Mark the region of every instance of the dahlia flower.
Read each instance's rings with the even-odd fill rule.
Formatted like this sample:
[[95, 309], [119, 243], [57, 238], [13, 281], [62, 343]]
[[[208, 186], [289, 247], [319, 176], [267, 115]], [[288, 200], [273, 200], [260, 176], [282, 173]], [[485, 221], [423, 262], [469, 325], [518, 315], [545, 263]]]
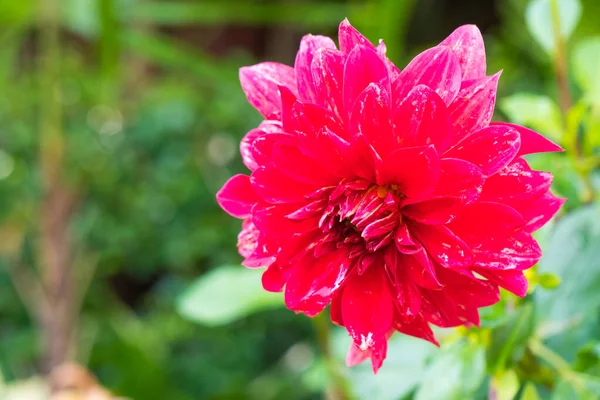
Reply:
[[216, 195], [223, 210], [244, 221], [237, 246], [247, 268], [265, 268], [261, 281], [266, 291], [284, 291], [286, 307], [313, 317], [330, 305], [331, 321], [346, 328], [352, 340], [346, 363], [351, 366], [370, 358], [375, 373], [386, 356], [388, 338], [396, 331], [438, 344], [429, 324], [441, 327], [469, 326], [479, 324], [478, 309], [499, 301], [499, 286], [521, 297], [527, 293], [527, 281], [523, 273], [541, 258], [541, 250], [531, 234], [552, 217], [565, 201], [550, 194], [551, 173], [532, 170], [522, 156], [530, 153], [561, 151], [560, 147], [530, 129], [508, 123], [491, 123], [499, 74], [487, 76], [484, 44], [480, 32], [473, 24], [460, 27], [438, 45], [419, 54], [401, 71], [387, 58], [384, 42], [374, 46], [345, 19], [339, 27], [339, 48], [330, 37], [307, 35], [302, 39], [293, 67], [269, 61], [240, 69], [241, 86], [251, 104], [266, 118], [243, 138], [239, 150], [251, 175], [234, 175]]

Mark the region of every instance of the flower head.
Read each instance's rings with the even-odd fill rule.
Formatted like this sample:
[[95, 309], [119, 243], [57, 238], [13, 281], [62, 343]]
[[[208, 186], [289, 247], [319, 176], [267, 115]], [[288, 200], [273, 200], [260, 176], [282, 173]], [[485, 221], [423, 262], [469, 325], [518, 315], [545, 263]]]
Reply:
[[504, 123], [491, 123], [499, 73], [487, 77], [484, 44], [479, 30], [473, 24], [460, 27], [440, 44], [419, 54], [401, 71], [387, 57], [384, 43], [374, 46], [345, 20], [339, 27], [339, 49], [329, 37], [308, 35], [303, 38], [293, 67], [267, 62], [240, 69], [240, 80], [249, 102], [266, 118], [257, 128], [250, 131], [241, 142], [242, 159], [252, 173], [232, 177], [216, 196], [223, 210], [244, 221], [237, 245], [247, 268], [266, 267], [262, 280], [265, 290], [284, 291], [287, 308], [313, 317], [330, 304], [331, 320], [346, 328], [353, 340], [346, 362], [351, 366], [370, 357], [375, 372], [386, 357], [387, 339], [396, 331], [437, 343], [429, 324], [444, 327], [479, 324], [478, 309], [498, 302], [500, 286], [522, 297], [528, 290], [523, 271], [537, 263], [542, 253], [532, 234], [556, 213], [564, 201], [550, 194], [551, 173], [532, 170], [522, 156], [530, 153], [560, 151], [560, 147], [525, 127]]

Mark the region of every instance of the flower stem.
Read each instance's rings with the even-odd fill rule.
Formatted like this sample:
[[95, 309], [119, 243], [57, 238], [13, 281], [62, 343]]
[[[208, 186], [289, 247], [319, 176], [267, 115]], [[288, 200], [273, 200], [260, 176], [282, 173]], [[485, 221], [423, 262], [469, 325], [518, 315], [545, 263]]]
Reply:
[[326, 393], [328, 400], [347, 400], [351, 399], [349, 392], [347, 383], [344, 377], [339, 370], [339, 366], [332, 353], [330, 344], [331, 342], [331, 324], [326, 314], [323, 312], [312, 319], [316, 335], [317, 341], [324, 359], [329, 378], [330, 383]]
[[[569, 110], [573, 107], [572, 98], [568, 78], [568, 58], [565, 40], [561, 34], [561, 27], [560, 12], [558, 4], [558, 0], [551, 0], [551, 13], [554, 39], [555, 45], [554, 64], [555, 76], [558, 90], [559, 104], [561, 111], [564, 124], [567, 124], [567, 117]], [[585, 187], [585, 192], [582, 200], [586, 203], [591, 203], [594, 199], [594, 190], [591, 178], [589, 174], [589, 169], [583, 170], [576, 168], [580, 176]], [[569, 148], [573, 149], [576, 161], [579, 165], [585, 163], [585, 156], [583, 153], [583, 137], [574, 131]]]

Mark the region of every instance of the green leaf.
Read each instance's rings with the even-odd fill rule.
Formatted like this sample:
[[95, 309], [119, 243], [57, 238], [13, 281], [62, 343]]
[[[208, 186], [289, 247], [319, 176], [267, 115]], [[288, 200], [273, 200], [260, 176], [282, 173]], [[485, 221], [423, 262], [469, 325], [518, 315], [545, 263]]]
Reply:
[[491, 382], [491, 386], [495, 396], [494, 398], [497, 400], [510, 400], [514, 399], [518, 392], [520, 386], [518, 376], [513, 369], [502, 371], [502, 372], [493, 376]]
[[180, 296], [177, 302], [177, 309], [180, 314], [189, 319], [206, 325], [213, 326], [227, 324], [258, 311], [284, 306], [284, 302], [280, 294], [268, 292], [263, 289], [261, 283], [261, 276], [262, 270], [250, 269], [239, 266], [224, 266], [216, 269], [200, 277]]
[[490, 373], [496, 374], [508, 367], [512, 367], [513, 361], [520, 358], [534, 329], [534, 323], [533, 308], [531, 303], [526, 303], [517, 308], [510, 316], [505, 324], [491, 331], [490, 343], [486, 350], [487, 368]]
[[521, 396], [520, 400], [541, 400], [541, 398], [539, 394], [538, 393], [536, 386], [532, 382], [528, 382], [525, 386], [525, 387]]
[[560, 141], [562, 136], [562, 126], [560, 110], [557, 104], [551, 98], [541, 95], [523, 93], [519, 93], [505, 98], [499, 104], [501, 111], [507, 115], [510, 121], [519, 124], [528, 126], [548, 136], [557, 141]]
[[[600, 306], [600, 249], [600, 212], [597, 206], [590, 206], [572, 211], [557, 222], [556, 227], [538, 267], [538, 273], [552, 273], [561, 279], [561, 285], [551, 291], [541, 289], [534, 292], [534, 300], [536, 305], [538, 325], [538, 334], [543, 337], [559, 336], [549, 342], [550, 347], [567, 359], [572, 359], [577, 348], [589, 342], [597, 332], [598, 315], [597, 311]], [[565, 332], [570, 334], [558, 335]]]
[[[400, 334], [396, 334], [389, 340], [387, 356], [383, 367], [374, 376], [369, 360], [359, 365], [344, 370], [352, 395], [358, 399], [396, 400], [404, 397], [414, 390], [421, 381], [426, 368], [427, 359], [432, 355], [438, 353], [438, 349], [432, 344], [420, 339]], [[342, 365], [351, 341], [345, 329], [340, 328], [335, 331], [333, 338], [333, 344], [336, 357]]]
[[527, 7], [525, 15], [527, 26], [534, 39], [549, 53], [553, 53], [556, 46], [554, 33], [553, 8], [556, 2], [558, 21], [560, 25], [560, 35], [565, 41], [571, 36], [581, 16], [582, 8], [579, 0], [532, 0]]
[[422, 382], [415, 394], [415, 400], [436, 400], [441, 399], [456, 400], [469, 398], [480, 386], [485, 376], [485, 356], [483, 347], [477, 344], [462, 342], [457, 342], [441, 353], [436, 354], [422, 377]]
[[550, 273], [545, 273], [537, 275], [536, 280], [539, 285], [545, 289], [551, 290], [556, 288], [560, 285], [561, 281], [559, 277], [554, 274]]
[[600, 103], [600, 79], [598, 79], [598, 71], [600, 71], [600, 37], [592, 37], [585, 39], [577, 44], [574, 49], [572, 59], [573, 73], [576, 80], [580, 87], [586, 92], [586, 96], [592, 103], [596, 104]]

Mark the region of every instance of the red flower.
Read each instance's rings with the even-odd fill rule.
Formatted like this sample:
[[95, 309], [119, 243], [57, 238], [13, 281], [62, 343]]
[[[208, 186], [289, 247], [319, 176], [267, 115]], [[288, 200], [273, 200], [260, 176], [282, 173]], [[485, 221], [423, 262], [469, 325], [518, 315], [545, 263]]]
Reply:
[[303, 38], [293, 67], [267, 62], [240, 69], [240, 81], [249, 101], [266, 119], [241, 141], [241, 155], [251, 174], [232, 177], [217, 195], [220, 206], [232, 216], [245, 219], [238, 246], [246, 267], [267, 267], [261, 280], [266, 291], [285, 291], [286, 307], [313, 317], [330, 304], [332, 321], [346, 327], [353, 340], [346, 363], [353, 365], [370, 357], [375, 373], [386, 356], [387, 338], [397, 331], [437, 343], [429, 324], [444, 327], [479, 324], [478, 309], [499, 301], [499, 286], [524, 297], [528, 285], [523, 273], [540, 259], [541, 250], [530, 234], [546, 223], [565, 201], [550, 194], [551, 173], [532, 170], [522, 156], [529, 153], [559, 151], [560, 147], [528, 128], [505, 123], [491, 123], [499, 73], [487, 77], [484, 46], [480, 31], [473, 25], [460, 27], [439, 45], [420, 53], [401, 71], [387, 57], [384, 42], [375, 47], [345, 20], [339, 27], [339, 50], [329, 37], [307, 35]]

